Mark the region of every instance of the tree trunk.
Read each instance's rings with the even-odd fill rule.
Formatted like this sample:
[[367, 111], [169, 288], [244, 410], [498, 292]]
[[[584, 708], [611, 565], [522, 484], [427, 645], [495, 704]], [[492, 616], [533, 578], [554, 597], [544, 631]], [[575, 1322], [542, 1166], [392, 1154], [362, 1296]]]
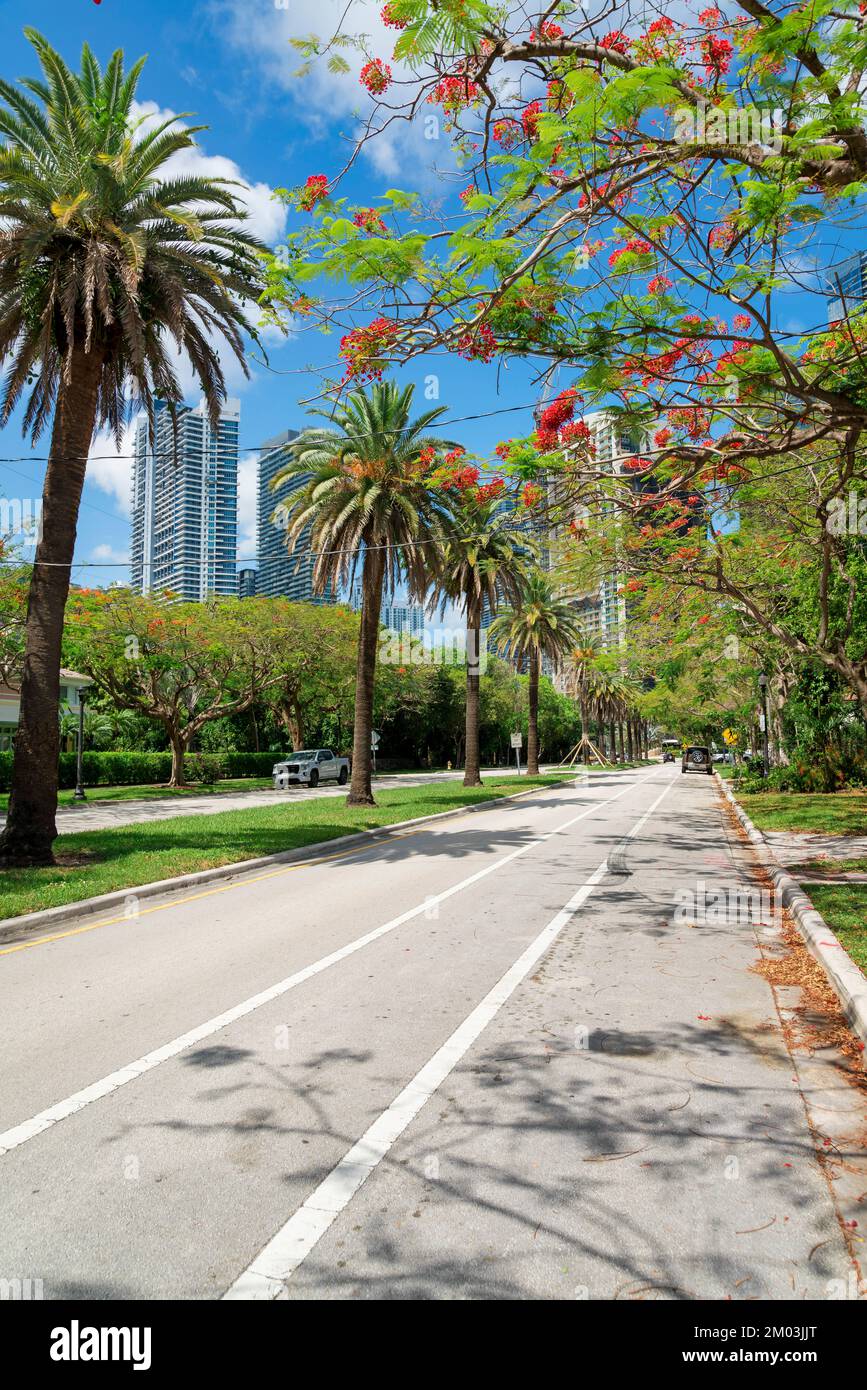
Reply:
[[617, 764], [616, 725], [611, 721], [608, 726], [609, 752], [608, 761], [613, 764]]
[[385, 564], [385, 550], [371, 547], [365, 553], [362, 580], [363, 601], [357, 660], [355, 710], [353, 738], [352, 773], [347, 805], [373, 805], [371, 738], [373, 727], [373, 705], [377, 654], [380, 637], [380, 620]]
[[616, 728], [617, 730], [619, 746], [619, 760], [622, 765], [626, 760], [624, 745], [624, 735], [623, 724], [618, 721]]
[[582, 699], [580, 707], [582, 737], [581, 741], [582, 747], [583, 762], [586, 767], [589, 763], [588, 732], [587, 723], [587, 712], [585, 703]]
[[8, 815], [0, 841], [0, 864], [11, 866], [45, 866], [54, 863], [52, 845], [57, 834], [55, 817], [57, 802], [60, 739], [59, 718], [59, 686], [63, 629], [77, 529], [77, 522], [88, 456], [95, 423], [99, 380], [104, 356], [98, 350], [87, 353], [80, 347], [73, 349], [68, 384], [61, 384], [55, 414], [49, 458], [44, 479], [41, 530], [29, 589], [19, 722], [16, 736]]
[[539, 776], [539, 748], [538, 725], [539, 687], [541, 654], [537, 652], [531, 655], [528, 688], [528, 728], [527, 775]]
[[627, 752], [628, 760], [631, 764], [636, 761], [634, 748], [633, 735], [634, 720], [630, 717], [626, 721]]
[[172, 763], [171, 776], [168, 785], [174, 788], [179, 788], [186, 785], [184, 777], [184, 760], [187, 750], [189, 741], [183, 735], [176, 731], [168, 730], [172, 754]]
[[464, 787], [473, 787], [482, 785], [480, 770], [479, 724], [480, 720], [480, 605], [474, 596], [467, 595], [467, 655], [466, 716], [465, 749], [465, 774], [463, 782]]

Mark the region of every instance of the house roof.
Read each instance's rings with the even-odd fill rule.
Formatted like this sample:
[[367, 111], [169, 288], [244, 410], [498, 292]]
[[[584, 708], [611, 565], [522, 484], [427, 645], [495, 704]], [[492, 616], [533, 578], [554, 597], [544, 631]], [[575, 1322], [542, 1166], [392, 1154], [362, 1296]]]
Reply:
[[[89, 686], [93, 684], [91, 678], [80, 673], [62, 667], [59, 673], [61, 682], [72, 686]], [[20, 688], [0, 681], [0, 698], [17, 698], [20, 694]]]

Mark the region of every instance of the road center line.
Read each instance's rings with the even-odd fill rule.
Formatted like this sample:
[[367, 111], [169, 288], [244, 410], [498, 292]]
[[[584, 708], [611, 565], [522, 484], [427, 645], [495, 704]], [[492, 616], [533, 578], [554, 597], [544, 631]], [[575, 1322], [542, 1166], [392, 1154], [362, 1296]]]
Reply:
[[113, 1093], [125, 1085], [281, 996], [458, 893], [465, 890], [505, 865], [629, 792], [635, 790], [635, 783], [631, 783], [614, 795], [592, 805], [549, 832], [537, 837], [420, 904], [209, 1020], [0, 1134], [0, 1157], [93, 1103]]
[[[305, 1259], [420, 1111], [457, 1065], [609, 871], [606, 858], [441, 1047], [259, 1253], [223, 1296], [225, 1300], [273, 1300], [285, 1294], [285, 1283]], [[675, 783], [670, 782], [623, 839], [630, 840], [636, 836]]]

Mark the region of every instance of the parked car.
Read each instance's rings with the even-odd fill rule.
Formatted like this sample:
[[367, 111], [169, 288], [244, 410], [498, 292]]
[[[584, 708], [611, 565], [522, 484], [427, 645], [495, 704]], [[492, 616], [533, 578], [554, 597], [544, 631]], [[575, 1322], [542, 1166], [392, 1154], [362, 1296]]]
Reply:
[[284, 761], [276, 764], [273, 769], [273, 784], [275, 789], [284, 789], [293, 784], [306, 785], [314, 789], [320, 782], [333, 781], [343, 786], [348, 782], [350, 767], [348, 759], [335, 756], [330, 748], [316, 750], [300, 750]]
[[675, 763], [675, 757], [673, 751], [667, 749], [663, 752], [662, 759], [662, 763]]
[[708, 747], [693, 745], [689, 745], [683, 753], [681, 770], [683, 774], [690, 772], [701, 772], [712, 776], [713, 768], [713, 763], [711, 751]]

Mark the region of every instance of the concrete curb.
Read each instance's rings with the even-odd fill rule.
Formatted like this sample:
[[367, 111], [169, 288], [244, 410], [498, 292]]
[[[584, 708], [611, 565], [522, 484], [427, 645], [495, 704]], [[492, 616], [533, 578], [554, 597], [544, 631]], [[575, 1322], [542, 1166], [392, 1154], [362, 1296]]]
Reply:
[[743, 810], [725, 781], [715, 773], [716, 780], [767, 869], [782, 903], [792, 914], [810, 951], [824, 969], [840, 1001], [844, 1015], [861, 1040], [867, 1043], [867, 979], [851, 959], [828, 925], [798, 883], [781, 865], [761, 833]]
[[[485, 801], [320, 841], [295, 849], [137, 886], [132, 886], [88, 899], [15, 917], [0, 921], [0, 939], [37, 929], [46, 929], [74, 919], [85, 918], [125, 907], [129, 899], [145, 899], [244, 875], [279, 864], [289, 864], [311, 858], [322, 852], [391, 836], [412, 826], [492, 809], [503, 804], [544, 791], [544, 785]], [[569, 783], [569, 776], [548, 784], [552, 789]]]

